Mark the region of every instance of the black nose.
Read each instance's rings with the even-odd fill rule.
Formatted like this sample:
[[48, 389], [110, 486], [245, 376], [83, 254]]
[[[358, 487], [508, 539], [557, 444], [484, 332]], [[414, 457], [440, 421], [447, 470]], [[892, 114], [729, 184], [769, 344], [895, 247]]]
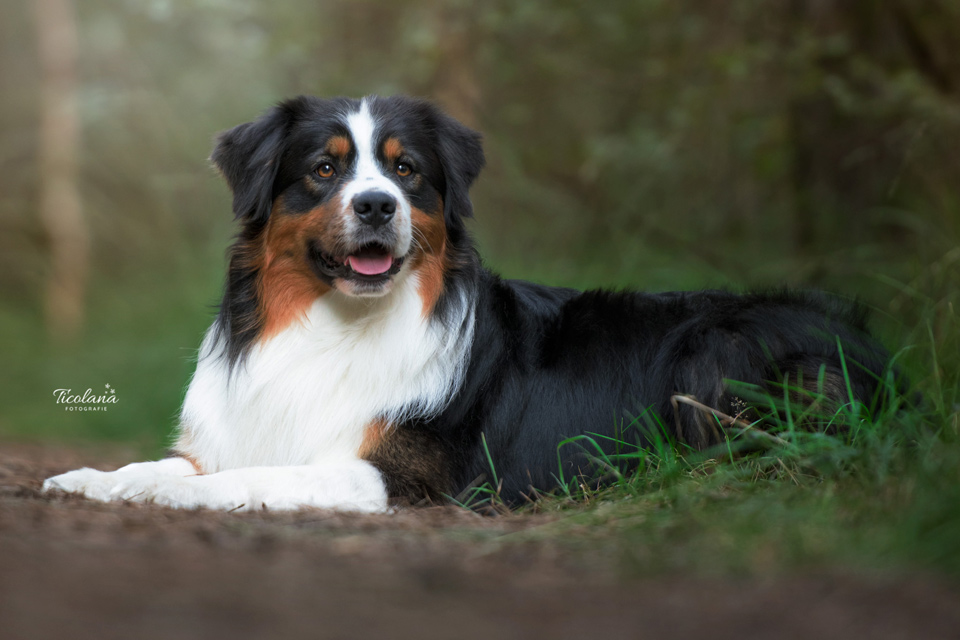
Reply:
[[390, 195], [381, 191], [367, 191], [356, 196], [353, 200], [353, 208], [358, 218], [364, 223], [376, 228], [390, 221], [394, 216], [396, 209], [396, 200]]

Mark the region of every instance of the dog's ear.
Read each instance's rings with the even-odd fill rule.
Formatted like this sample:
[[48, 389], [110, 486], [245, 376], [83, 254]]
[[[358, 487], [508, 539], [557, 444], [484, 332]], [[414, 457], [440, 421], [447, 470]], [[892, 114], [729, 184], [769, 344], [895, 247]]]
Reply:
[[469, 197], [469, 189], [485, 164], [485, 159], [480, 134], [440, 111], [435, 109], [435, 130], [438, 137], [438, 149], [446, 183], [444, 197], [444, 215], [448, 224], [460, 226], [464, 217], [471, 217], [473, 213], [472, 203]]
[[281, 105], [273, 108], [256, 121], [237, 126], [219, 135], [210, 159], [224, 177], [233, 193], [233, 211], [236, 218], [247, 222], [264, 223], [268, 217], [271, 209], [274, 182], [276, 177], [291, 113]]

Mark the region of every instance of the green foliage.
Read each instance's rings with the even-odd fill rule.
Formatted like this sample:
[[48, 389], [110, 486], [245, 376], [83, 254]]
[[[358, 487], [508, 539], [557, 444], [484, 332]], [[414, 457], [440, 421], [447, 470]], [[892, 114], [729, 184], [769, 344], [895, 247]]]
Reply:
[[[211, 307], [221, 286], [222, 268], [210, 269], [198, 265], [193, 268], [172, 266], [167, 278], [162, 273], [101, 275], [98, 287], [92, 292], [88, 328], [79, 342], [51, 340], [33, 314], [16, 309], [4, 309], [0, 316], [0, 333], [6, 337], [5, 355], [17, 364], [16, 370], [4, 370], [0, 393], [0, 435], [7, 437], [70, 440], [110, 439], [134, 442], [152, 457], [161, 453], [169, 444], [187, 381], [192, 371], [201, 337], [215, 310]], [[103, 391], [105, 383], [115, 388], [118, 401], [104, 412], [74, 412], [56, 403], [55, 389], [68, 388], [81, 395], [89, 387], [95, 394]]]
[[848, 427], [838, 435], [794, 429], [782, 422], [772, 426], [778, 437], [747, 454], [735, 454], [745, 434], [734, 434], [727, 443], [702, 453], [658, 445], [637, 453], [637, 470], [598, 490], [583, 482], [527, 508], [539, 511], [562, 513], [563, 519], [516, 536], [530, 541], [548, 539], [616, 556], [625, 572], [649, 574], [682, 570], [755, 574], [791, 570], [851, 568], [888, 571], [918, 568], [960, 576], [960, 555], [955, 542], [960, 530], [960, 449], [956, 411], [950, 415], [897, 407], [867, 420], [844, 407], [838, 416]]
[[[682, 571], [758, 574], [793, 570], [844, 569], [895, 571], [922, 569], [955, 577], [960, 576], [960, 553], [955, 542], [960, 532], [960, 408], [949, 400], [957, 397], [957, 380], [928, 384], [920, 407], [896, 393], [893, 375], [883, 375], [881, 390], [887, 401], [876, 413], [853, 399], [834, 408], [821, 393], [810, 393], [800, 402], [799, 389], [785, 382], [782, 395], [755, 392], [752, 423], [723, 424], [718, 417], [716, 426], [727, 435], [723, 442], [702, 452], [677, 444], [664, 420], [637, 418], [623, 428], [613, 456], [597, 442], [603, 435], [581, 435], [558, 444], [558, 469], [560, 451], [574, 446], [594, 462], [602, 479], [557, 476], [562, 488], [524, 507], [522, 511], [559, 514], [559, 520], [508, 537], [510, 542], [552, 541], [578, 548], [586, 554], [610, 554], [625, 573], [647, 575]], [[498, 506], [496, 493], [485, 485], [475, 494], [482, 497], [470, 506], [486, 511]], [[638, 448], [630, 431], [641, 428], [650, 446]], [[858, 365], [846, 357], [844, 370]]]
[[806, 442], [790, 451], [772, 449], [755, 456], [729, 461], [649, 453], [640, 474], [603, 489], [592, 490], [585, 486], [570, 497], [547, 498], [528, 508], [559, 515], [559, 519], [510, 537], [510, 542], [552, 541], [591, 554], [611, 555], [626, 574], [652, 575], [688, 571], [712, 573], [758, 575], [796, 570], [815, 571], [861, 570], [890, 572], [919, 569], [956, 578], [960, 573], [960, 558], [955, 539], [960, 533], [960, 446], [955, 435], [932, 429], [928, 424], [876, 423], [853, 444], [832, 437]]

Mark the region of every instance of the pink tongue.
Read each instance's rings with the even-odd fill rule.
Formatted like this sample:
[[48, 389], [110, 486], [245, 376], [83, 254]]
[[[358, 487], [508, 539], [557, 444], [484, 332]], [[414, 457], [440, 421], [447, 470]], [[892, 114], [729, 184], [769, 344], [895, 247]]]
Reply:
[[391, 267], [393, 263], [393, 259], [391, 255], [387, 254], [376, 254], [363, 256], [353, 255], [349, 256], [346, 261], [348, 266], [358, 273], [365, 275], [378, 275], [387, 272]]

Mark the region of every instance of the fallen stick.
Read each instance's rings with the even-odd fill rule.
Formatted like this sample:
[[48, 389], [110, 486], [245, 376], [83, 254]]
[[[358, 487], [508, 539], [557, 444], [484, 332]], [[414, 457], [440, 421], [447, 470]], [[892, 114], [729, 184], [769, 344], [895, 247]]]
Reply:
[[[749, 433], [767, 439], [780, 445], [788, 445], [788, 442], [763, 430], [756, 428], [754, 424], [745, 421], [737, 417], [731, 416], [697, 401], [693, 396], [682, 394], [676, 394], [670, 397], [674, 410], [676, 422], [677, 435], [682, 439], [679, 417], [679, 403], [685, 404], [712, 416], [724, 427], [734, 427], [740, 429], [742, 433]], [[718, 440], [722, 440], [714, 425], [714, 434]]]

